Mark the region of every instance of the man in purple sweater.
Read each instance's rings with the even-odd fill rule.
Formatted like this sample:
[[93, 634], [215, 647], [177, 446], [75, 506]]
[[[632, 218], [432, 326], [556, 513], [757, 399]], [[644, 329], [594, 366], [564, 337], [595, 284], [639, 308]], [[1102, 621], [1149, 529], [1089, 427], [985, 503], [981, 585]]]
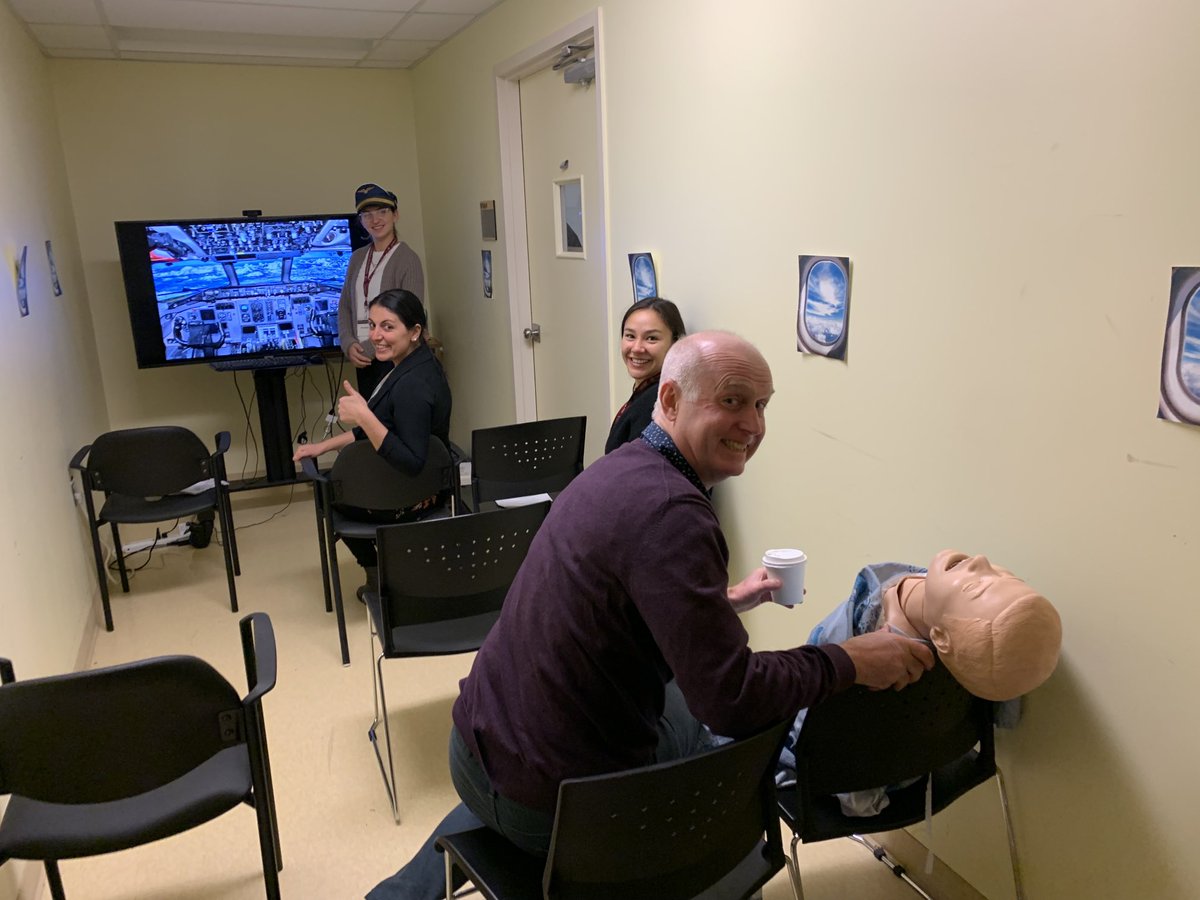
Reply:
[[[528, 852], [547, 852], [559, 782], [564, 779], [631, 768], [695, 752], [703, 721], [717, 733], [735, 738], [750, 734], [855, 683], [900, 689], [934, 664], [927, 646], [887, 632], [875, 632], [835, 644], [753, 653], [736, 614], [764, 602], [780, 584], [760, 569], [738, 584], [728, 585], [728, 550], [708, 494], [714, 485], [741, 472], [765, 436], [765, 409], [774, 389], [768, 365], [753, 345], [729, 333], [708, 332], [685, 337], [671, 347], [663, 367], [654, 419], [640, 437], [591, 464], [556, 500], [508, 594], [501, 617], [480, 650], [453, 709], [449, 767], [455, 786], [470, 812]], [[424, 849], [412, 863], [369, 896], [421, 898], [439, 894], [411, 888]], [[438, 833], [465, 825], [453, 813]]]

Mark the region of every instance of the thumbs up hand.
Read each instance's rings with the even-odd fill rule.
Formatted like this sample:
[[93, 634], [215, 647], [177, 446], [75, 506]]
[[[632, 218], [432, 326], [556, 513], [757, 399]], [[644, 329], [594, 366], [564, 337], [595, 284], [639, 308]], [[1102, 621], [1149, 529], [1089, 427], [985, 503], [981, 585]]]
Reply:
[[338, 399], [338, 416], [341, 422], [352, 427], [361, 426], [367, 416], [371, 415], [368, 407], [367, 400], [345, 380], [342, 385], [346, 395]]

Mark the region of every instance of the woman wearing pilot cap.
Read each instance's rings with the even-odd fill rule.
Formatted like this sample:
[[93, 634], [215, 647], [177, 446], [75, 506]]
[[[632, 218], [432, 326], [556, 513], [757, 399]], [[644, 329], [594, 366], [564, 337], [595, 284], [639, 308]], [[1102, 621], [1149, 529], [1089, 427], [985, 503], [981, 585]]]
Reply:
[[373, 347], [368, 338], [368, 303], [385, 290], [402, 289], [409, 291], [419, 299], [424, 300], [424, 283], [422, 265], [416, 253], [396, 236], [397, 196], [374, 183], [365, 183], [354, 192], [357, 217], [371, 239], [371, 243], [354, 251], [350, 259], [339, 303], [339, 342], [344, 354], [357, 369], [358, 391], [369, 397], [379, 382], [393, 366], [375, 361]]

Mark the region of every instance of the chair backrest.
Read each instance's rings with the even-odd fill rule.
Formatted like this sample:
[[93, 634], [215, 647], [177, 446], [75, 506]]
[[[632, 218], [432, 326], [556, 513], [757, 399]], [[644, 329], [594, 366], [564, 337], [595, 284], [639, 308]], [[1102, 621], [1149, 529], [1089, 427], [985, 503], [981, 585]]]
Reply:
[[11, 792], [48, 803], [92, 803], [116, 800], [156, 788], [177, 779], [225, 748], [246, 742], [241, 724], [242, 701], [234, 687], [208, 663], [191, 656], [167, 656], [109, 667], [4, 684], [0, 691], [0, 794]]
[[477, 510], [481, 501], [560, 491], [583, 469], [586, 415], [522, 423], [473, 431], [471, 456], [473, 505]]
[[574, 900], [605, 900], [616, 897], [653, 897], [662, 900], [693, 898], [725, 877], [759, 845], [773, 872], [784, 866], [773, 781], [776, 761], [790, 722], [783, 722], [749, 737], [692, 757], [609, 775], [565, 780], [560, 786], [552, 840], [544, 877], [545, 896]]
[[450, 481], [451, 457], [444, 443], [436, 436], [431, 435], [424, 468], [415, 475], [405, 474], [396, 468], [377, 452], [368, 440], [355, 441], [340, 451], [329, 473], [333, 504], [353, 509], [374, 510], [391, 510], [406, 509], [448, 488]]
[[396, 627], [472, 616], [499, 611], [534, 537], [549, 511], [549, 501], [527, 506], [405, 524], [381, 526], [377, 534], [383, 625], [382, 637]]
[[978, 765], [994, 773], [994, 740], [991, 703], [969, 694], [940, 662], [915, 683], [899, 691], [871, 691], [859, 685], [809, 708], [796, 746], [797, 784], [802, 806], [806, 795], [815, 797], [897, 784], [929, 773], [970, 752], [977, 742], [980, 746]]
[[90, 488], [106, 492], [139, 497], [164, 496], [175, 493], [199, 481], [218, 476], [211, 464], [212, 453], [192, 431], [179, 426], [153, 426], [113, 431], [103, 434], [92, 443], [85, 465]]

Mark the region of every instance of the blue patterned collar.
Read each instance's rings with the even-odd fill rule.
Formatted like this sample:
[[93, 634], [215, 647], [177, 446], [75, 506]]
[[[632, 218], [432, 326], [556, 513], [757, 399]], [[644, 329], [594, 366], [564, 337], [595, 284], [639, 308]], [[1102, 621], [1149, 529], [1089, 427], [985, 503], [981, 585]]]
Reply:
[[707, 497], [711, 497], [711, 492], [701, 481], [697, 473], [679, 450], [668, 433], [652, 420], [641, 434], [641, 438], [663, 456], [682, 474]]

